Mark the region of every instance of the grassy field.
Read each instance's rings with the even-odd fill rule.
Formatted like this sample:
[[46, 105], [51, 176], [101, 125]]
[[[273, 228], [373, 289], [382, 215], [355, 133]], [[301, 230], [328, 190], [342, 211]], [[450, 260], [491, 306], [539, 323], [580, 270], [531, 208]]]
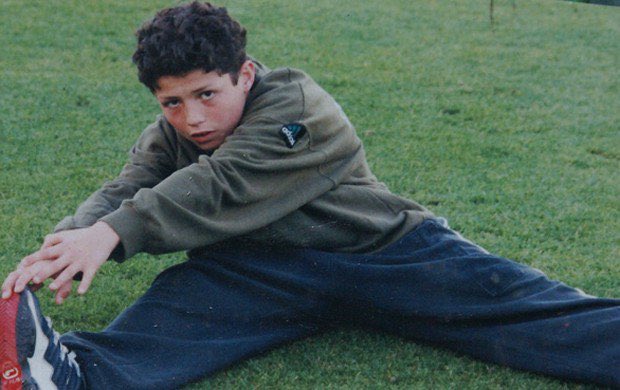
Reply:
[[[620, 9], [559, 1], [495, 1], [494, 27], [489, 26], [488, 1], [341, 1], [259, 0], [250, 2], [232, 0], [220, 2], [249, 29], [249, 52], [270, 66], [291, 66], [305, 69], [338, 99], [364, 140], [373, 171], [396, 192], [416, 200], [449, 219], [453, 227], [491, 251], [537, 267], [550, 275], [595, 295], [620, 296], [620, 66]], [[112, 0], [62, 0], [36, 1], [4, 0], [0, 3], [0, 48], [0, 111], [0, 275], [6, 275], [23, 256], [36, 249], [44, 235], [64, 216], [72, 213], [80, 201], [119, 171], [135, 138], [159, 111], [154, 99], [137, 81], [130, 59], [134, 44], [133, 31], [156, 10], [176, 1]], [[511, 388], [579, 388], [575, 385], [477, 362], [461, 356], [387, 336], [355, 331], [338, 331], [280, 349], [237, 366], [190, 388]], [[168, 265], [184, 260], [183, 253], [156, 257], [140, 255], [122, 265], [105, 264], [87, 296], [70, 299], [61, 308], [54, 305], [48, 292], [38, 294], [59, 330], [99, 330], [148, 287], [154, 276]]]

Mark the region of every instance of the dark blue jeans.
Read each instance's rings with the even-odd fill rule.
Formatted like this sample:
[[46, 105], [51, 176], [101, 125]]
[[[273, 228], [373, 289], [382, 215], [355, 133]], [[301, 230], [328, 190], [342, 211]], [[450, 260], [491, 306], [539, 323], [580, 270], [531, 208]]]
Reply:
[[538, 270], [492, 255], [446, 227], [444, 219], [428, 220], [401, 240], [381, 252], [369, 254], [348, 254], [268, 247], [214, 246], [208, 258], [192, 258], [161, 273], [147, 292], [101, 333], [80, 332], [64, 335], [61, 341], [76, 353], [89, 387], [95, 389], [155, 389], [174, 388], [209, 375], [246, 358], [342, 324], [357, 325], [452, 349], [486, 361], [567, 379], [620, 386], [620, 300], [596, 298], [548, 278]]

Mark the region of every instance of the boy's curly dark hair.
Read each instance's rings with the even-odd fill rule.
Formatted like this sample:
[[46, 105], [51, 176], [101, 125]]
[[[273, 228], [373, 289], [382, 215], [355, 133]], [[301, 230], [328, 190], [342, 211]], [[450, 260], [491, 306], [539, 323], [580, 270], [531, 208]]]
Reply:
[[181, 76], [200, 68], [206, 72], [216, 71], [220, 74], [230, 74], [235, 85], [237, 81], [240, 69], [247, 58], [245, 50], [246, 40], [246, 30], [236, 21], [231, 18], [225, 8], [195, 1], [188, 4], [160, 10], [153, 19], [145, 23], [136, 33], [138, 43], [132, 59], [138, 70], [139, 80], [153, 92], [158, 89], [157, 80], [163, 76]]

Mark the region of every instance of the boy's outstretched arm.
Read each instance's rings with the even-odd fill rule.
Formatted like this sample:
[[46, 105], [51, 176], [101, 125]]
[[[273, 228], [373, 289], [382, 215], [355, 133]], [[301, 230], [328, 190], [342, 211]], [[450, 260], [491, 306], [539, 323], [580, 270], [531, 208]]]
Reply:
[[98, 222], [87, 228], [64, 231], [46, 236], [41, 248], [37, 251], [22, 259], [15, 271], [9, 274], [2, 285], [2, 298], [7, 299], [13, 292], [18, 293], [24, 290], [28, 283], [40, 284], [49, 278], [55, 279], [49, 286], [51, 290], [56, 291], [56, 302], [61, 303], [70, 294], [73, 277], [80, 272], [84, 274], [77, 290], [79, 294], [84, 294], [88, 289], [97, 271], [108, 258], [120, 241], [119, 237], [113, 229], [104, 222]]

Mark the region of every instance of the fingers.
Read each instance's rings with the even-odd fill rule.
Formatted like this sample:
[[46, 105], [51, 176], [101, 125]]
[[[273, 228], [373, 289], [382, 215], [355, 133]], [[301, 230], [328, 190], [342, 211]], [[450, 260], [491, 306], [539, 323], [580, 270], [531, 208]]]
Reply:
[[55, 297], [55, 302], [58, 304], [62, 304], [64, 301], [69, 295], [71, 291], [72, 287], [72, 281], [70, 281], [60, 286], [56, 292]]
[[32, 282], [36, 284], [40, 284], [44, 282], [47, 278], [55, 278], [62, 270], [68, 266], [69, 260], [65, 257], [60, 257], [53, 261], [47, 261], [38, 263], [38, 270], [34, 274], [32, 278]]
[[59, 272], [67, 266], [67, 260], [62, 258], [58, 258], [59, 253], [57, 248], [53, 247], [38, 251], [22, 260], [15, 271], [12, 272], [6, 277], [2, 286], [2, 297], [6, 299], [10, 297], [13, 292], [18, 293], [22, 292], [31, 281], [34, 285], [34, 289], [39, 289], [38, 285], [42, 284], [46, 279]]
[[5, 299], [9, 299], [12, 294], [14, 288], [15, 282], [18, 278], [19, 278], [20, 274], [17, 270], [12, 272], [5, 278], [5, 279], [2, 285], [2, 298]]
[[12, 278], [12, 282], [10, 286], [11, 290], [16, 293], [19, 293], [23, 291], [34, 275], [33, 276], [33, 271], [37, 271], [29, 268], [25, 268], [19, 269], [13, 272], [14, 276]]
[[32, 279], [33, 284], [31, 287], [34, 292], [41, 287], [44, 280], [51, 275], [49, 272], [41, 272], [41, 270], [27, 268], [38, 262], [57, 259], [59, 255], [58, 249], [53, 247], [62, 242], [62, 235], [58, 234], [50, 234], [45, 237], [40, 249], [30, 255], [23, 258], [18, 265], [16, 270], [10, 273], [5, 279], [2, 285], [2, 299], [9, 299], [13, 291], [20, 293]]
[[28, 267], [19, 267], [8, 275], [4, 281], [2, 287], [2, 298], [6, 299], [10, 297], [13, 292], [19, 293], [23, 291], [28, 284], [32, 281], [34, 284], [34, 290], [40, 288], [40, 284], [46, 279], [35, 276], [40, 274], [42, 269], [51, 265], [51, 260], [43, 263], [38, 263]]
[[30, 284], [30, 286], [29, 287], [32, 292], [36, 292], [37, 291], [42, 287], [43, 287], [43, 283], [38, 283], [40, 284]]
[[78, 294], [82, 295], [86, 293], [89, 288], [96, 273], [96, 270], [90, 269], [88, 269], [84, 271], [84, 272], [81, 280], [77, 290]]
[[27, 285], [31, 282], [36, 285], [41, 284], [48, 278], [57, 273], [67, 266], [68, 259], [60, 257], [61, 251], [57, 246], [54, 246], [42, 249], [22, 259], [16, 270], [8, 276], [3, 285], [3, 297], [6, 295], [10, 296], [9, 290], [19, 293], [24, 290]]
[[55, 273], [57, 271], [50, 271], [57, 268], [53, 261], [42, 261], [44, 262], [39, 262], [27, 267], [22, 267], [13, 272], [17, 273], [17, 277], [13, 284], [13, 292], [19, 293], [23, 291], [29, 283], [40, 284], [48, 277]]
[[49, 286], [51, 290], [56, 291], [57, 301], [62, 301], [71, 290], [71, 281], [77, 275], [84, 275], [78, 287], [78, 293], [83, 294], [88, 290], [97, 271], [109, 257], [111, 252], [120, 240], [117, 234], [105, 223], [97, 223], [89, 228], [77, 229], [46, 236], [40, 249], [36, 252], [23, 258], [16, 270], [7, 277], [3, 284], [3, 296], [9, 297], [12, 292], [22, 292], [29, 283], [39, 284], [51, 277], [55, 280]]
[[60, 248], [54, 246], [51, 247], [47, 247], [39, 250], [23, 258], [18, 267], [27, 267], [37, 262], [42, 261], [49, 260], [53, 260], [57, 259], [60, 254]]
[[79, 272], [81, 272], [81, 268], [80, 263], [73, 263], [68, 266], [61, 272], [59, 274], [55, 279], [48, 287], [52, 290], [58, 290], [64, 285], [73, 281], [73, 277]]
[[[2, 286], [2, 299], [9, 299], [13, 292], [19, 293], [25, 289], [25, 286], [20, 278], [28, 277], [24, 275], [32, 275], [32, 270], [16, 270], [8, 275]], [[57, 304], [62, 304], [72, 291], [72, 280], [62, 283], [55, 293], [55, 300]], [[42, 282], [37, 284], [31, 284], [30, 288], [33, 292], [38, 290], [43, 286]], [[54, 278], [56, 275], [52, 275]]]
[[85, 294], [88, 290], [92, 282], [97, 271], [97, 269], [87, 268], [82, 271], [78, 266], [73, 265], [68, 267], [61, 273], [58, 276], [49, 286], [50, 289], [59, 291], [68, 284], [70, 285], [75, 278], [75, 274], [82, 274], [81, 280], [77, 289], [77, 293], [81, 295]]
[[58, 244], [62, 242], [62, 238], [60, 234], [50, 234], [46, 236], [45, 235], [44, 241], [40, 249], [42, 249], [50, 247]]
[[47, 260], [41, 261], [29, 266], [21, 268], [21, 274], [14, 283], [14, 292], [20, 292], [31, 282], [37, 285], [41, 284], [49, 278], [53, 277], [59, 273], [69, 265], [69, 259], [63, 256], [55, 260]]
[[62, 304], [71, 292], [72, 288], [73, 279], [76, 274], [83, 274], [82, 278], [77, 291], [81, 295], [87, 292], [93, 280], [97, 270], [90, 268], [82, 271], [80, 265], [76, 263], [67, 266], [67, 262], [63, 258], [56, 261], [51, 261], [39, 262], [28, 267], [22, 267], [10, 273], [2, 284], [2, 298], [6, 299], [10, 298], [13, 292], [18, 293], [22, 292], [31, 281], [31, 288], [34, 292], [43, 286], [43, 281], [51, 277], [55, 279], [49, 286], [50, 290], [56, 291], [55, 298], [56, 303]]

